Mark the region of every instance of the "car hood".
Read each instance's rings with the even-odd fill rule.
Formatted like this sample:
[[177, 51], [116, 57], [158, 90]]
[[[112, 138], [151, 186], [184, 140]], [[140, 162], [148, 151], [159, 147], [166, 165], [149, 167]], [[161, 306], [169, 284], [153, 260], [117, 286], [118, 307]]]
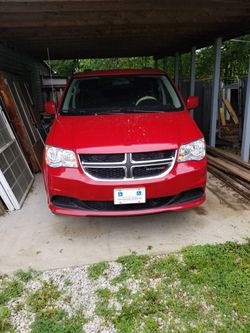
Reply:
[[99, 115], [87, 116], [59, 116], [54, 122], [47, 140], [46, 144], [68, 149], [74, 150], [79, 153], [107, 153], [122, 152], [126, 153], [131, 152], [147, 151], [167, 149], [176, 149], [182, 144], [191, 142], [202, 137], [202, 135], [195, 123], [187, 111], [180, 111], [178, 112], [168, 112], [125, 114]]

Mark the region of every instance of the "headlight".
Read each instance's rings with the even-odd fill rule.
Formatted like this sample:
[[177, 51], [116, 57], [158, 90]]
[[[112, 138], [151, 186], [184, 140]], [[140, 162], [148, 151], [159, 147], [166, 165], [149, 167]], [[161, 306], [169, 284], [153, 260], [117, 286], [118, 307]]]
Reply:
[[178, 162], [182, 162], [186, 161], [195, 160], [195, 161], [202, 160], [205, 156], [206, 152], [205, 141], [202, 137], [202, 139], [183, 145], [180, 147], [178, 155]]
[[76, 156], [74, 152], [70, 150], [67, 150], [51, 146], [45, 146], [45, 154], [46, 164], [51, 167], [55, 168], [62, 167], [66, 167], [77, 168], [78, 166]]

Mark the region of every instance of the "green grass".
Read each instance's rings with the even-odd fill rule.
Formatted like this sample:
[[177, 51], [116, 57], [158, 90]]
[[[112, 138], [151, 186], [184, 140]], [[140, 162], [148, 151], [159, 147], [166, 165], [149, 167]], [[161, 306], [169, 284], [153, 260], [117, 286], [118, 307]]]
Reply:
[[107, 288], [102, 288], [104, 289], [98, 289], [96, 292], [96, 293], [99, 297], [100, 298], [104, 300], [106, 300], [110, 299], [112, 294], [111, 295], [111, 291]]
[[17, 274], [15, 274], [17, 278], [19, 278], [22, 282], [26, 283], [30, 281], [34, 276], [36, 272], [30, 268], [30, 269], [26, 271], [20, 269], [15, 273]]
[[131, 277], [135, 278], [139, 276], [143, 272], [145, 264], [149, 258], [150, 257], [145, 255], [143, 256], [139, 256], [135, 254], [132, 254], [128, 256], [119, 257], [117, 261], [119, 263], [122, 265], [122, 271], [120, 275], [118, 277], [114, 278], [112, 282], [113, 284], [120, 283]]
[[24, 289], [23, 284], [19, 281], [15, 280], [11, 281], [5, 281], [5, 280], [1, 283], [0, 296], [0, 305], [4, 305], [8, 303], [9, 301], [18, 297], [23, 293]]
[[0, 306], [0, 332], [13, 332], [12, 326], [10, 320], [10, 316], [8, 308], [3, 306]]
[[[238, 244], [230, 242], [223, 244], [187, 247], [178, 253], [164, 256], [143, 256], [133, 253], [129, 256], [121, 257], [116, 261], [121, 265], [121, 273], [112, 280], [106, 272], [109, 263], [103, 262], [88, 267], [88, 276], [92, 285], [89, 297], [94, 297], [95, 305], [95, 314], [102, 320], [104, 327], [113, 326], [118, 333], [157, 333], [174, 332], [201, 333], [205, 332], [234, 333], [250, 333], [250, 241], [245, 244]], [[72, 309], [74, 315], [70, 315], [59, 306], [62, 302], [68, 307], [72, 307], [71, 300], [75, 297], [71, 292], [71, 286], [74, 282], [72, 277], [62, 274], [60, 285], [65, 287], [60, 289], [52, 280], [44, 281], [41, 274], [30, 272], [18, 271], [12, 278], [5, 276], [0, 279], [0, 333], [13, 332], [11, 316], [22, 312], [36, 315], [31, 327], [31, 333], [83, 333], [83, 325], [94, 318], [86, 318], [84, 312], [89, 304], [81, 304], [81, 310]], [[33, 293], [25, 286], [32, 280], [42, 283], [41, 287]], [[105, 288], [98, 289], [99, 277], [104, 277], [107, 283]], [[18, 300], [12, 311], [10, 307], [11, 302]], [[79, 293], [85, 292], [83, 288]]]
[[39, 289], [33, 293], [29, 295], [27, 299], [27, 303], [30, 308], [31, 311], [35, 313], [39, 313], [43, 311], [46, 307], [53, 305], [55, 301], [59, 298], [61, 294], [59, 291], [57, 286], [51, 281], [49, 282], [43, 281], [43, 283], [42, 288]]
[[[56, 308], [55, 304], [61, 295], [61, 293], [58, 289], [54, 282], [50, 281], [49, 282], [43, 281], [42, 287], [33, 293], [29, 294], [27, 301], [30, 311], [34, 312], [36, 316], [31, 328], [31, 333], [78, 333], [83, 332], [82, 328], [84, 323], [86, 322], [83, 314], [78, 310], [75, 315], [69, 316], [64, 310]], [[64, 295], [64, 303], [70, 302], [71, 298], [69, 295]]]
[[[114, 311], [110, 314], [107, 310], [107, 304], [103, 300], [102, 294], [98, 306], [99, 315], [114, 325], [118, 332], [126, 333], [141, 332], [164, 332], [168, 331], [179, 332], [206, 332], [210, 331], [223, 332], [250, 332], [250, 243], [241, 245], [233, 243], [218, 245], [192, 246], [185, 249], [179, 254], [166, 256], [158, 258], [133, 255], [117, 259], [123, 266], [121, 274], [112, 282], [121, 286], [119, 291], [109, 296], [109, 300], [114, 296], [122, 305], [122, 312]], [[127, 282], [132, 279], [138, 283], [138, 291], [132, 295]], [[159, 282], [152, 288], [149, 283], [154, 279]], [[100, 312], [100, 303], [102, 307]]]
[[111, 291], [107, 288], [102, 288], [104, 289], [98, 289], [96, 292], [97, 297], [98, 295], [99, 300], [96, 305], [95, 309], [95, 313], [99, 316], [103, 318], [106, 322], [111, 321], [112, 319], [115, 315], [115, 310], [113, 307], [109, 307], [109, 302], [112, 296], [112, 295]]
[[80, 310], [75, 315], [71, 316], [67, 315], [63, 310], [55, 309], [49, 312], [44, 312], [36, 316], [35, 320], [32, 325], [31, 329], [31, 333], [83, 333], [83, 326], [86, 321]]
[[99, 262], [101, 263], [94, 264], [88, 267], [88, 274], [89, 278], [94, 279], [92, 280], [97, 280], [102, 274], [103, 276], [104, 271], [108, 268], [108, 263], [106, 262]]
[[135, 332], [139, 331], [141, 324], [147, 319], [151, 324], [154, 320], [154, 316], [158, 316], [165, 311], [165, 307], [163, 306], [162, 297], [163, 296], [159, 290], [155, 290], [151, 288], [147, 288], [149, 289], [142, 290], [131, 297], [131, 295], [124, 304], [122, 311], [113, 321], [118, 331], [125, 332]]

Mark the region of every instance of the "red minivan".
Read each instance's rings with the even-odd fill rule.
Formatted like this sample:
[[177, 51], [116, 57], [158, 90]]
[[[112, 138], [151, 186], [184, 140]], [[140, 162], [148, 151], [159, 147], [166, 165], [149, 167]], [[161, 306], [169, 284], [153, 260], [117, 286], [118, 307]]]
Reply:
[[47, 102], [45, 108], [46, 112], [57, 114], [47, 139], [44, 154], [43, 172], [49, 207], [53, 213], [66, 215], [93, 216], [137, 215], [180, 210], [191, 208], [201, 204], [205, 199], [206, 173], [206, 163], [205, 142], [202, 134], [189, 114], [189, 110], [198, 106], [198, 97], [190, 96], [185, 103], [173, 83], [163, 71], [150, 69], [140, 70], [126, 70], [89, 72], [74, 75], [69, 82], [57, 110], [53, 102]]

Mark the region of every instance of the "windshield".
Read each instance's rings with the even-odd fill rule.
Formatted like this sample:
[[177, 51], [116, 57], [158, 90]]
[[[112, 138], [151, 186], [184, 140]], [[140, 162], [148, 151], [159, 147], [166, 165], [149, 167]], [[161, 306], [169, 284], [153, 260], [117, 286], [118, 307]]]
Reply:
[[134, 112], [162, 112], [182, 110], [183, 106], [172, 84], [166, 76], [156, 75], [121, 75], [117, 76], [98, 76], [82, 78], [77, 78], [73, 79], [64, 99], [60, 114], [67, 115], [80, 115]]

